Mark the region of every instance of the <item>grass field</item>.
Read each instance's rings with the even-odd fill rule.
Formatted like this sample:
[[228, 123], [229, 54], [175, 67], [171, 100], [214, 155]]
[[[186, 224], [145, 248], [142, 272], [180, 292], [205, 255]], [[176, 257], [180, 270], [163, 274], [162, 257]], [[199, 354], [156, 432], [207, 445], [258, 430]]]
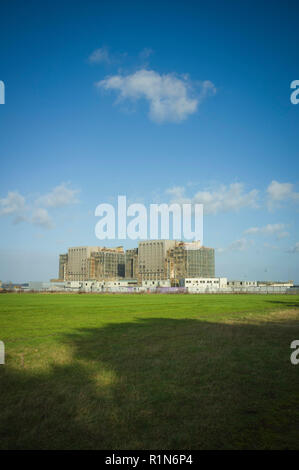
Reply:
[[6, 345], [6, 365], [0, 365], [0, 449], [282, 449], [299, 449], [299, 367], [290, 363], [290, 343], [299, 337], [299, 296], [283, 295], [94, 295], [40, 294], [1, 294], [0, 299], [0, 338]]

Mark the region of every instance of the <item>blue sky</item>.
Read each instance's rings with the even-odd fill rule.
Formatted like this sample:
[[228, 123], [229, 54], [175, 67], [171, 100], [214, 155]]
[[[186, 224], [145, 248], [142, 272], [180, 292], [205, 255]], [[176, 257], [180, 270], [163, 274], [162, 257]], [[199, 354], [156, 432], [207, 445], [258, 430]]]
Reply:
[[[290, 102], [290, 83], [299, 78], [298, 55], [298, 1], [217, 1], [210, 5], [202, 1], [137, 1], [26, 1], [4, 1], [0, 5], [0, 78], [5, 84], [5, 104], [0, 106], [0, 146], [1, 168], [0, 205], [0, 280], [5, 281], [47, 280], [57, 276], [58, 254], [66, 251], [68, 246], [104, 244], [95, 237], [95, 208], [99, 203], [115, 201], [117, 195], [125, 194], [129, 201], [142, 203], [179, 201], [204, 202], [204, 245], [216, 247], [216, 273], [231, 278], [258, 279], [293, 279], [299, 283], [298, 261], [299, 255], [298, 219], [299, 197], [298, 170], [298, 150], [299, 106]], [[136, 242], [116, 240], [105, 244], [132, 247]]]

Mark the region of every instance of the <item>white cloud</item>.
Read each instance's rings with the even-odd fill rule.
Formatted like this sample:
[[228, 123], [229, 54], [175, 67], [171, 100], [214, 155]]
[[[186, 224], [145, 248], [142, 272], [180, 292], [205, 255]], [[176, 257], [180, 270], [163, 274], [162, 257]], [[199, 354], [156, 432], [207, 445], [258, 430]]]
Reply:
[[123, 53], [111, 54], [108, 48], [109, 47], [104, 46], [102, 47], [97, 49], [92, 52], [88, 58], [88, 62], [91, 64], [102, 64], [104, 63], [109, 65], [113, 65], [121, 63], [127, 56], [127, 53]]
[[288, 249], [288, 253], [298, 253], [299, 251], [299, 242], [296, 242], [294, 246], [289, 250]]
[[294, 185], [291, 183], [281, 183], [277, 181], [273, 180], [267, 188], [268, 203], [268, 207], [271, 209], [278, 205], [284, 201], [290, 201], [299, 202], [299, 193], [294, 191]]
[[52, 191], [38, 199], [37, 203], [46, 207], [56, 208], [65, 206], [79, 202], [76, 196], [79, 192], [79, 190], [69, 188], [64, 182], [60, 185], [55, 187]]
[[180, 186], [175, 186], [177, 187], [173, 187], [166, 190], [166, 194], [169, 194], [171, 197], [173, 202], [180, 203], [178, 204], [191, 203], [192, 201], [192, 199], [185, 196], [185, 188]]
[[118, 101], [126, 99], [135, 101], [143, 98], [149, 102], [149, 117], [154, 121], [160, 123], [168, 121], [171, 122], [180, 122], [186, 119], [190, 115], [196, 112], [199, 104], [206, 96], [216, 94], [216, 89], [212, 82], [208, 81], [202, 82], [199, 95], [195, 97], [190, 83], [187, 76], [179, 77], [174, 74], [160, 74], [152, 70], [141, 69], [130, 75], [116, 75], [108, 77], [100, 81], [96, 85], [97, 87], [106, 90], [113, 90], [119, 93]]
[[21, 222], [26, 222], [32, 224], [37, 225], [46, 229], [50, 229], [54, 227], [53, 221], [46, 208], [61, 208], [78, 202], [76, 196], [79, 191], [71, 188], [66, 184], [62, 183], [47, 194], [36, 199], [26, 203], [25, 197], [21, 195], [18, 191], [10, 191], [6, 198], [0, 199], [0, 216], [11, 215], [13, 216], [13, 224], [17, 224]]
[[6, 215], [17, 214], [21, 212], [25, 209], [25, 198], [17, 191], [9, 191], [6, 198], [4, 198], [0, 199], [0, 215]]
[[233, 183], [228, 186], [222, 185], [217, 189], [212, 191], [200, 191], [190, 198], [186, 198], [184, 194], [186, 190], [182, 187], [176, 187], [168, 189], [166, 192], [172, 196], [172, 202], [176, 202], [181, 204], [185, 202], [196, 203], [202, 203], [204, 206], [204, 214], [215, 214], [221, 212], [237, 211], [246, 207], [254, 208], [258, 207], [257, 200], [258, 194], [258, 190], [254, 189], [245, 193], [244, 184], [240, 183]]
[[105, 62], [109, 64], [111, 61], [111, 60], [107, 47], [104, 46], [104, 47], [94, 50], [89, 57], [88, 60], [91, 63], [101, 63]]
[[285, 224], [281, 223], [278, 223], [274, 224], [268, 224], [262, 227], [252, 227], [244, 231], [244, 234], [248, 234], [253, 235], [257, 234], [268, 235], [276, 235], [276, 239], [281, 239], [286, 237], [290, 235], [289, 234], [288, 232], [284, 230], [285, 228]]
[[32, 215], [32, 224], [40, 226], [46, 229], [50, 229], [54, 228], [54, 226], [53, 222], [46, 209], [42, 208], [35, 209]]
[[252, 240], [248, 240], [244, 238], [242, 238], [240, 239], [235, 241], [231, 243], [231, 244], [224, 248], [218, 248], [217, 251], [219, 253], [237, 251], [244, 251], [250, 246], [253, 244]]

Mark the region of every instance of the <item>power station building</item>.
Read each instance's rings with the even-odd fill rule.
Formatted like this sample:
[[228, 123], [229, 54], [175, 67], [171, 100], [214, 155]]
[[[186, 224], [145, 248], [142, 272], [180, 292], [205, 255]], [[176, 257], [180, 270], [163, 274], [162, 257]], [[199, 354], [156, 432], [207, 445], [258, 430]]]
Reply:
[[190, 243], [172, 240], [158, 240], [140, 241], [138, 247], [124, 251], [123, 247], [110, 248], [104, 247], [69, 247], [68, 252], [59, 256], [59, 280], [63, 281], [112, 280], [129, 279], [138, 281], [138, 285], [143, 285], [144, 281], [164, 281], [169, 280], [172, 286], [178, 286], [181, 279], [190, 278], [215, 278], [215, 249], [202, 246], [198, 241]]
[[125, 277], [125, 253], [123, 247], [111, 248], [100, 248], [99, 246], [98, 251], [92, 252], [87, 264], [88, 266], [88, 280], [95, 280], [110, 279], [112, 280]]
[[200, 242], [187, 243], [183, 242], [177, 242], [175, 246], [168, 250], [165, 262], [165, 269], [166, 277], [172, 281], [173, 285], [177, 285], [181, 279], [188, 278], [200, 278], [202, 277], [211, 278], [215, 277], [215, 250], [211, 248], [200, 246]]
[[68, 259], [68, 255], [67, 253], [65, 254], [60, 254], [59, 257], [59, 270], [58, 279], [62, 280], [66, 280], [67, 278], [67, 273]]
[[167, 274], [165, 270], [165, 261], [167, 253], [170, 248], [174, 247], [176, 242], [173, 240], [148, 240], [146, 241], [139, 242], [138, 251], [138, 283], [142, 285], [142, 281], [147, 280], [162, 280], [167, 279]]
[[92, 279], [116, 279], [120, 277], [124, 277], [125, 271], [125, 255], [123, 247], [112, 248], [100, 247], [92, 247], [87, 246], [83, 247], [73, 247], [68, 249], [68, 253], [60, 255], [59, 260], [59, 280], [76, 281], [82, 281]]
[[126, 279], [137, 279], [138, 275], [138, 248], [132, 248], [134, 249], [130, 249], [126, 250], [125, 259], [125, 275]]

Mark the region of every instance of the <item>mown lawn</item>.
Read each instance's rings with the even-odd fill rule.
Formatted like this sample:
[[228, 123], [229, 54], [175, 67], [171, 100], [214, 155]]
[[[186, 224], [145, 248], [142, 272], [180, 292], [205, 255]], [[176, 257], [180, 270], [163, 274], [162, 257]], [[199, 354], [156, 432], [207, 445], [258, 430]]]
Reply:
[[6, 345], [6, 365], [0, 365], [0, 449], [276, 449], [299, 449], [299, 367], [290, 363], [290, 343], [299, 337], [299, 296], [289, 295], [124, 295], [0, 294], [0, 338]]

